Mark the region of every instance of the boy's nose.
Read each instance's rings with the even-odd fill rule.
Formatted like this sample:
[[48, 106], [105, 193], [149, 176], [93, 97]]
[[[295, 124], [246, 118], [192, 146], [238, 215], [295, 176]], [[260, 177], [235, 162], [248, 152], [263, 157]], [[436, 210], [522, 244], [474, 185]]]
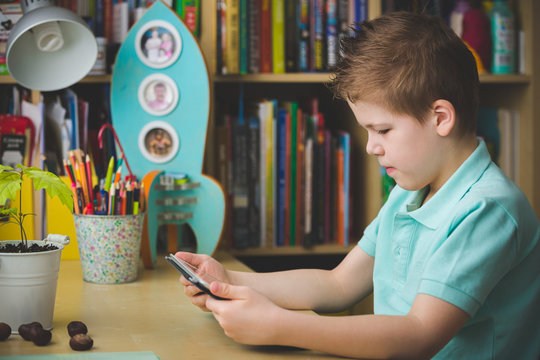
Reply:
[[366, 151], [368, 155], [377, 155], [375, 156], [383, 155], [384, 152], [382, 146], [371, 138], [372, 137], [368, 137], [368, 141], [366, 145]]

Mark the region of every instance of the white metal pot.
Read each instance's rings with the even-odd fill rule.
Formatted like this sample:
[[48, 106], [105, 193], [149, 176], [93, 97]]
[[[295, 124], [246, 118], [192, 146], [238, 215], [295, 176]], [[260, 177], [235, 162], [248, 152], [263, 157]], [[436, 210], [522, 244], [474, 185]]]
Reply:
[[[41, 244], [53, 244], [58, 249], [48, 251], [31, 253], [0, 253], [0, 322], [5, 322], [11, 327], [12, 333], [16, 334], [20, 325], [36, 321], [41, 323], [44, 328], [50, 330], [53, 326], [53, 317], [57, 283], [62, 250], [69, 242], [68, 236], [50, 234], [45, 240], [33, 241], [28, 241], [29, 245], [34, 243]], [[21, 240], [0, 242], [0, 246], [7, 243], [17, 244]]]

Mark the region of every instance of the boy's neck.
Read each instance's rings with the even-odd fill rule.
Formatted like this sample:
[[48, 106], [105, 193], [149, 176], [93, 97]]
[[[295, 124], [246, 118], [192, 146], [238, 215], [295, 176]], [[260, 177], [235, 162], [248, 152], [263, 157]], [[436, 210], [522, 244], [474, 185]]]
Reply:
[[476, 136], [460, 137], [459, 139], [447, 139], [451, 141], [447, 150], [449, 155], [445, 162], [444, 172], [442, 176], [442, 181], [439, 182], [440, 186], [432, 186], [428, 185], [428, 191], [422, 203], [423, 206], [430, 198], [434, 196], [437, 192], [470, 156], [476, 149], [479, 143]]

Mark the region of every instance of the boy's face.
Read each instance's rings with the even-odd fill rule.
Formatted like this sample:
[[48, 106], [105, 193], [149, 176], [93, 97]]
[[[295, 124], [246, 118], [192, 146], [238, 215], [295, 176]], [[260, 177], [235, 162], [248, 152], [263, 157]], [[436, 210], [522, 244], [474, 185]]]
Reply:
[[376, 156], [380, 165], [385, 168], [389, 176], [393, 178], [400, 187], [412, 191], [421, 189], [428, 185], [437, 190], [444, 181], [442, 177], [442, 165], [444, 157], [441, 148], [441, 138], [437, 133], [433, 121], [429, 120], [422, 124], [417, 120], [409, 116], [393, 114], [378, 105], [359, 101], [353, 104], [348, 102], [359, 124], [367, 131], [368, 139], [366, 150], [368, 154]]

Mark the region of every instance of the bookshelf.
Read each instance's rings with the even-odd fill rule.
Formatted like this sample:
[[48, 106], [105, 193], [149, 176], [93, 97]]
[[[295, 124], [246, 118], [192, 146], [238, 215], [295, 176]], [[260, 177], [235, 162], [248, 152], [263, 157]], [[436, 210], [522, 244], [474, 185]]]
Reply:
[[[519, 111], [519, 179], [518, 184], [531, 202], [536, 212], [540, 217], [540, 190], [536, 184], [540, 183], [540, 146], [536, 140], [540, 135], [540, 88], [540, 23], [534, 20], [536, 14], [540, 14], [540, 2], [535, 0], [510, 0], [518, 25], [525, 33], [525, 74], [503, 75], [484, 74], [480, 76], [481, 84], [481, 106], [507, 107]], [[216, 1], [201, 1], [201, 23], [200, 44], [208, 63], [212, 85], [212, 99], [225, 98], [234, 101], [235, 89], [242, 85], [254, 93], [276, 92], [291, 93], [302, 91], [314, 93], [326, 98], [327, 105], [331, 103], [330, 92], [324, 87], [331, 74], [323, 73], [249, 74], [245, 75], [218, 75], [216, 69]], [[376, 216], [380, 206], [380, 185], [378, 164], [375, 159], [367, 157], [364, 150], [367, 139], [363, 130], [356, 126], [354, 119], [346, 104], [333, 104], [343, 120], [342, 126], [350, 132], [356, 162], [352, 171], [358, 182], [354, 182], [356, 203], [361, 204], [361, 208], [356, 212], [355, 220], [361, 228]], [[297, 248], [259, 248], [242, 250], [226, 249], [231, 253], [244, 256], [277, 255], [346, 254], [351, 248], [332, 245], [319, 245], [311, 249]], [[215, 137], [211, 120], [207, 142], [205, 165], [205, 173], [216, 176]], [[111, 75], [88, 76], [81, 80], [80, 84], [101, 84], [110, 83]], [[378, 16], [382, 11], [381, 0], [368, 0], [368, 13], [370, 18]], [[14, 85], [15, 81], [9, 75], [0, 75], [0, 86]], [[32, 102], [39, 102], [40, 92], [32, 91]], [[213, 108], [211, 114], [212, 120], [216, 115]]]
[[[519, 161], [519, 177], [518, 184], [531, 202], [536, 212], [540, 217], [540, 190], [535, 186], [540, 180], [540, 171], [539, 167], [540, 147], [535, 140], [540, 134], [540, 102], [533, 100], [540, 98], [540, 62], [534, 60], [540, 59], [540, 25], [534, 21], [534, 14], [540, 14], [540, 2], [533, 0], [516, 0], [510, 2], [515, 14], [517, 27], [525, 31], [525, 74], [500, 75], [484, 74], [480, 76], [481, 87], [480, 92], [481, 106], [505, 107], [519, 111], [519, 141], [518, 145]], [[214, 92], [214, 98], [224, 98], [235, 101], [230, 97], [236, 87], [242, 85], [251, 92], [263, 92], [268, 88], [270, 93], [274, 92], [276, 87], [286, 93], [300, 89], [310, 89], [323, 86], [331, 78], [329, 73], [306, 73], [223, 75], [216, 73], [216, 5], [214, 1], [202, 4], [202, 19], [201, 46], [208, 60]], [[381, 188], [378, 165], [375, 159], [369, 158], [363, 153], [367, 139], [363, 131], [355, 125], [351, 115], [346, 108], [339, 111], [347, 117], [345, 128], [350, 132], [358, 163], [353, 166], [352, 170], [360, 181], [358, 190], [355, 196], [357, 202], [362, 204], [355, 220], [365, 226], [375, 217], [379, 209]], [[350, 248], [331, 245], [319, 245], [313, 249], [293, 248], [260, 248], [240, 250], [226, 249], [237, 256], [254, 256], [271, 255], [275, 256], [346, 253]], [[370, 19], [382, 13], [382, 0], [368, 0], [368, 12]], [[210, 155], [207, 158], [207, 171], [214, 175], [215, 158]], [[210, 132], [207, 144], [214, 144], [214, 133]], [[214, 154], [213, 149], [207, 149], [207, 154]]]

